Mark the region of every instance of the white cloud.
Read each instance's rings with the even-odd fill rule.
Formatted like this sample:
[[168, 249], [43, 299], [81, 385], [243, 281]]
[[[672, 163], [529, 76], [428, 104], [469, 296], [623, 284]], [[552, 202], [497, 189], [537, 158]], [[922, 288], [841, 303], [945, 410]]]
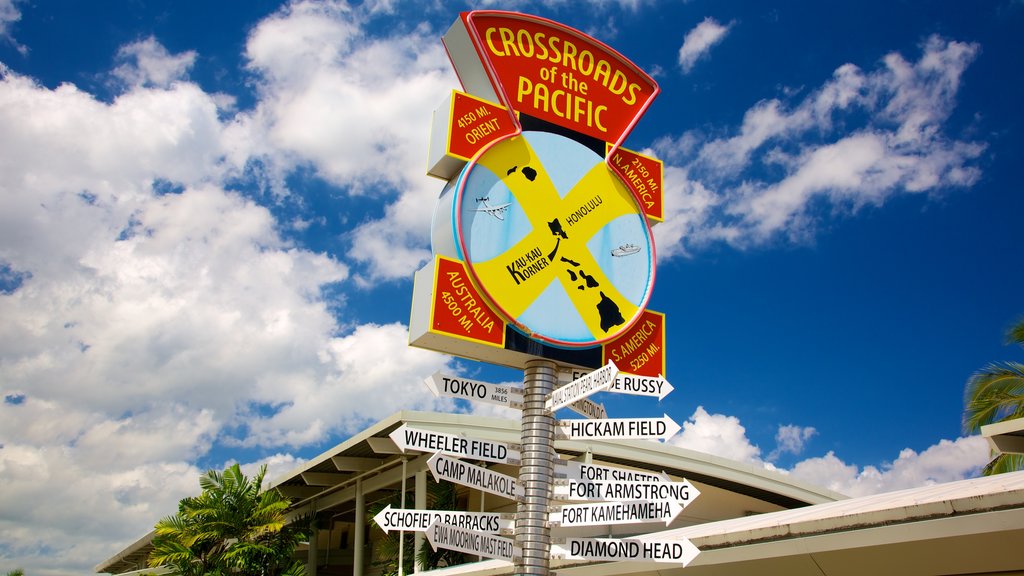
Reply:
[[669, 441], [674, 445], [757, 466], [787, 474], [816, 486], [821, 486], [852, 497], [959, 480], [977, 476], [981, 469], [990, 459], [989, 446], [981, 436], [963, 437], [953, 440], [943, 440], [919, 453], [909, 448], [904, 448], [894, 460], [881, 465], [860, 467], [843, 461], [831, 451], [824, 456], [805, 458], [788, 469], [780, 468], [770, 462], [783, 453], [799, 454], [806, 448], [806, 441], [816, 434], [815, 428], [792, 425], [780, 426], [775, 438], [776, 446], [767, 459], [761, 459], [761, 449], [750, 441], [743, 426], [738, 418], [721, 414], [710, 414], [700, 405], [684, 425], [680, 434]]
[[153, 36], [149, 38], [126, 45], [118, 50], [117, 59], [124, 62], [112, 71], [113, 75], [129, 86], [149, 86], [167, 88], [174, 82], [186, 79], [186, 75], [193, 65], [198, 54], [193, 50], [172, 56]]
[[760, 449], [747, 438], [745, 429], [737, 417], [720, 414], [709, 414], [702, 406], [698, 406], [693, 415], [683, 424], [681, 432], [670, 440], [672, 444], [685, 448], [743, 462], [759, 462]]
[[[667, 256], [690, 253], [680, 242], [692, 246], [723, 240], [740, 247], [760, 243], [781, 235], [800, 241], [813, 235], [817, 217], [810, 209], [818, 198], [824, 198], [833, 209], [831, 214], [855, 211], [866, 205], [882, 205], [891, 195], [936, 191], [975, 184], [981, 173], [972, 163], [987, 148], [984, 143], [951, 139], [944, 134], [944, 125], [952, 112], [963, 73], [980, 51], [979, 45], [932, 37], [923, 42], [921, 58], [912, 63], [896, 52], [885, 56], [879, 68], [867, 73], [851, 63], [837, 67], [832, 78], [791, 107], [779, 99], [763, 100], [748, 109], [736, 134], [701, 142], [692, 133], [678, 139], [662, 138], [653, 145], [656, 153], [671, 160], [665, 173], [675, 164], [690, 190], [714, 190], [718, 197], [703, 204], [709, 208], [687, 223], [689, 234], [661, 234], [668, 243], [658, 247]], [[666, 195], [667, 210], [672, 210], [673, 195]]]
[[695, 243], [697, 235], [709, 236], [715, 234], [715, 230], [709, 228], [705, 225], [714, 207], [720, 202], [720, 198], [699, 181], [691, 180], [686, 169], [664, 164], [664, 188], [665, 220], [653, 228], [659, 261], [681, 255], [687, 255], [685, 245]]
[[348, 257], [367, 266], [364, 280], [408, 279], [429, 256], [429, 217], [442, 185], [424, 176], [426, 151], [432, 111], [458, 83], [434, 31], [420, 29], [386, 38], [369, 37], [360, 27], [366, 16], [341, 5], [298, 2], [260, 23], [249, 36], [247, 52], [251, 68], [261, 76], [259, 109], [247, 119], [251, 131], [267, 143], [272, 162], [286, 170], [298, 163], [310, 163], [321, 177], [351, 193], [390, 199], [382, 217], [364, 222], [351, 233], [353, 247]]
[[679, 50], [678, 57], [678, 62], [684, 73], [689, 73], [699, 59], [708, 54], [711, 48], [722, 41], [734, 24], [722, 25], [713, 18], [707, 16], [702, 22], [692, 29], [685, 35], [683, 43]]
[[[16, 4], [25, 0], [0, 0], [0, 40], [5, 40], [9, 42], [23, 55], [28, 54], [28, 49], [17, 42], [11, 33], [10, 28], [13, 23], [20, 21], [21, 17], [21, 13]], [[4, 66], [0, 63], [0, 70]]]
[[781, 455], [786, 454], [798, 455], [804, 451], [807, 441], [817, 434], [817, 430], [813, 427], [809, 426], [803, 427], [795, 425], [780, 425], [776, 434], [775, 439], [777, 446], [767, 457], [768, 462], [775, 462]]
[[795, 465], [790, 472], [796, 478], [854, 497], [959, 480], [976, 476], [980, 470], [990, 459], [989, 448], [986, 441], [979, 436], [959, 438], [955, 440], [943, 440], [920, 453], [908, 448], [902, 450], [896, 459], [879, 467], [871, 466], [860, 467], [844, 463], [831, 452], [822, 457], [807, 459]]
[[[139, 68], [117, 72], [133, 86], [107, 104], [67, 83], [52, 90], [5, 69], [0, 82], [0, 267], [22, 279], [18, 288], [0, 291], [0, 386], [0, 407], [1, 532], [5, 534], [4, 562], [36, 574], [81, 573], [146, 532], [185, 495], [196, 492], [196, 461], [217, 446], [240, 445], [264, 447], [305, 445], [351, 431], [401, 408], [448, 408], [448, 403], [432, 399], [420, 380], [448, 363], [446, 356], [409, 349], [402, 325], [358, 325], [344, 320], [344, 300], [326, 301], [323, 288], [350, 282], [349, 267], [335, 258], [295, 246], [278, 233], [282, 226], [269, 209], [226, 189], [224, 182], [238, 175], [257, 151], [276, 150], [241, 118], [219, 119], [218, 99], [183, 78], [193, 55], [171, 55], [156, 43], [143, 43], [123, 52], [137, 58]], [[276, 474], [298, 463], [289, 455], [280, 455]]]

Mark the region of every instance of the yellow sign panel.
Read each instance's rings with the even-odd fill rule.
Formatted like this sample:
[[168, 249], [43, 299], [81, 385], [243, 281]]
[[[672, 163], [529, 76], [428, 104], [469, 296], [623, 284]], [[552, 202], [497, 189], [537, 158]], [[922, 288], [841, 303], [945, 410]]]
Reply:
[[575, 141], [552, 133], [531, 132], [496, 143], [465, 169], [460, 177], [454, 210], [461, 254], [476, 282], [503, 315], [533, 337], [566, 346], [590, 346], [613, 339], [634, 322], [646, 304], [652, 287], [654, 252], [649, 229], [637, 201], [599, 155]]

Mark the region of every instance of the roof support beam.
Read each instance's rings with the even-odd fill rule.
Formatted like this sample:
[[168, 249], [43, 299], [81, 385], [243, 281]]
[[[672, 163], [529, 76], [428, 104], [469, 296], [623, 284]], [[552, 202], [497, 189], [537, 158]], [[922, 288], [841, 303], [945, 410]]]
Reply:
[[334, 486], [343, 482], [352, 477], [348, 474], [315, 472], [302, 472], [301, 476], [308, 486]]
[[340, 471], [355, 472], [363, 472], [371, 470], [380, 466], [384, 463], [384, 459], [355, 457], [333, 456], [331, 459], [336, 468]]

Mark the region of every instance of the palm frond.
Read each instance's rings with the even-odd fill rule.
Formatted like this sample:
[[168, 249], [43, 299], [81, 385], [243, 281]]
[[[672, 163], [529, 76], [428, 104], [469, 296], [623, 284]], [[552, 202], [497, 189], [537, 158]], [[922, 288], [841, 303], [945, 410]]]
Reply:
[[1024, 414], [1024, 364], [1013, 362], [993, 363], [972, 375], [967, 384], [965, 392], [965, 408], [963, 420], [963, 428], [966, 433], [977, 433], [982, 425], [989, 424]]
[[1024, 470], [1024, 454], [1010, 454], [1004, 453], [998, 455], [982, 469], [982, 474], [987, 476], [1020, 470]]
[[1024, 346], [1024, 318], [1022, 318], [1008, 330], [1006, 337], [1006, 344], [1016, 344]]

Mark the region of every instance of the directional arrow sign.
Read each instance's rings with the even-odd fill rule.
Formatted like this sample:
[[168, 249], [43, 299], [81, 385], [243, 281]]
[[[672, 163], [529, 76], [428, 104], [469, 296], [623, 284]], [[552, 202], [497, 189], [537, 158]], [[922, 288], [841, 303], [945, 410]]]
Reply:
[[391, 530], [414, 531], [426, 531], [433, 521], [483, 533], [511, 533], [514, 529], [514, 520], [499, 513], [432, 510], [418, 510], [394, 509], [389, 505], [374, 517], [374, 521], [386, 533]]
[[[648, 376], [642, 376], [619, 372], [614, 383], [607, 391], [624, 394], [656, 397], [661, 400], [675, 389], [664, 377], [655, 378]], [[584, 374], [581, 370], [559, 371], [559, 380], [565, 382], [570, 382]]]
[[442, 374], [439, 370], [429, 377], [425, 379], [425, 383], [434, 395], [438, 397], [451, 397], [493, 404], [512, 408], [523, 409], [522, 390], [516, 387], [495, 384]]
[[685, 508], [675, 501], [638, 501], [596, 503], [565, 505], [550, 514], [549, 520], [551, 524], [565, 527], [610, 525], [661, 522], [668, 526]]
[[515, 500], [517, 491], [517, 479], [511, 476], [497, 472], [439, 453], [436, 453], [426, 462], [436, 481], [445, 480], [476, 488], [482, 491]]
[[556, 465], [564, 466], [566, 478], [570, 481], [582, 481], [589, 482], [594, 481], [609, 480], [625, 482], [644, 481], [649, 481], [653, 482], [666, 480], [664, 473], [656, 474], [652, 472], [626, 469], [573, 461], [556, 461]]
[[597, 420], [562, 420], [558, 422], [558, 429], [565, 438], [572, 439], [657, 439], [666, 440], [676, 434], [682, 428], [666, 414], [661, 418], [624, 418]]
[[509, 448], [508, 444], [502, 442], [474, 439], [439, 432], [419, 430], [404, 424], [388, 435], [401, 451], [414, 450], [425, 452], [439, 452], [450, 455], [472, 459], [501, 463], [519, 464], [519, 453]]
[[598, 560], [607, 561], [642, 561], [662, 563], [678, 563], [687, 565], [699, 554], [699, 550], [688, 540], [683, 538], [677, 540], [629, 538], [625, 539], [603, 538], [566, 538], [564, 544], [555, 544], [551, 546], [552, 557], [560, 559]]
[[589, 399], [585, 398], [565, 406], [575, 412], [587, 418], [594, 419], [603, 419], [607, 418], [607, 413], [603, 404], [599, 404]]
[[685, 480], [680, 482], [646, 481], [611, 481], [571, 482], [565, 485], [554, 485], [554, 498], [572, 501], [609, 501], [632, 500], [657, 501], [667, 500], [677, 502], [685, 507], [699, 496], [700, 492]]
[[470, 530], [434, 521], [428, 526], [425, 536], [435, 550], [439, 547], [475, 555], [512, 562], [514, 555], [514, 543], [512, 539]]
[[607, 365], [585, 375], [562, 387], [552, 391], [545, 403], [545, 408], [552, 412], [608, 388], [613, 385], [618, 370], [613, 361], [609, 361]]

